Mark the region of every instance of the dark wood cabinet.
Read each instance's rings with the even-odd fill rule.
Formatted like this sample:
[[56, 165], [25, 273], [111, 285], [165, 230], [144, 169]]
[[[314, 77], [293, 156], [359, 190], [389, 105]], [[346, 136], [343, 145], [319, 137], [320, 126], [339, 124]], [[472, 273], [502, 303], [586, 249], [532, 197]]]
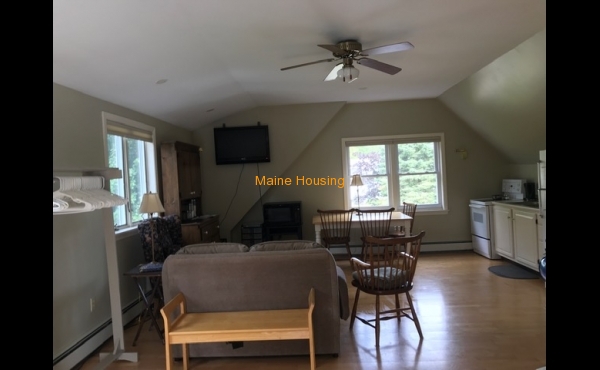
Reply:
[[162, 184], [163, 203], [166, 214], [178, 214], [184, 222], [189, 219], [188, 214], [189, 207], [193, 199], [196, 206], [196, 215], [201, 215], [201, 197], [202, 193], [201, 186], [200, 147], [194, 145], [175, 141], [174, 142], [161, 143]]
[[184, 223], [182, 225], [182, 236], [184, 245], [203, 243], [220, 242], [219, 216], [210, 216], [198, 222]]
[[180, 199], [191, 199], [201, 197], [200, 159], [198, 150], [194, 151], [187, 151], [181, 150], [176, 152], [177, 158], [179, 189]]
[[[180, 215], [182, 222], [182, 236], [184, 246], [190, 244], [220, 242], [219, 221], [218, 215], [203, 215], [201, 205], [201, 181], [200, 148], [194, 145], [175, 141], [162, 143], [161, 148], [162, 181], [163, 185], [162, 191], [164, 208], [167, 215], [175, 214]], [[195, 214], [188, 212], [194, 204], [196, 208]]]

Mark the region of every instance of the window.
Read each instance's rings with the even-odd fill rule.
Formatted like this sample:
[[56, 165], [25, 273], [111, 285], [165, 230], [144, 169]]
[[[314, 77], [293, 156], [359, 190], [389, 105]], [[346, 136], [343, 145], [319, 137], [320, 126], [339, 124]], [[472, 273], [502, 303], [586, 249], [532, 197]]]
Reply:
[[150, 126], [125, 118], [108, 113], [102, 112], [103, 129], [105, 140], [105, 151], [108, 167], [121, 169], [123, 174], [122, 179], [110, 179], [110, 189], [112, 193], [117, 194], [129, 200], [129, 204], [113, 207], [113, 216], [116, 229], [130, 228], [142, 220], [142, 215], [138, 212], [144, 192], [157, 192], [157, 174], [155, 142], [155, 129]]
[[443, 150], [444, 138], [443, 134], [437, 134], [392, 136], [360, 138], [350, 138], [342, 139], [343, 157], [343, 169], [344, 177], [348, 179], [355, 174], [360, 174], [363, 186], [345, 186], [345, 203], [347, 208], [376, 209], [394, 207], [401, 210], [403, 202], [418, 203], [418, 211], [445, 211], [447, 206], [445, 191]]

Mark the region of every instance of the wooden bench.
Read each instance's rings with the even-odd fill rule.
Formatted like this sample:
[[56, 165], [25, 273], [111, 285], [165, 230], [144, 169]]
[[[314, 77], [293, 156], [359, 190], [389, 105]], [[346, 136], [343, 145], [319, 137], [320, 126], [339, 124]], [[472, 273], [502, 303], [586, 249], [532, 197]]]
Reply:
[[[193, 343], [281, 340], [309, 339], [310, 361], [311, 370], [315, 370], [316, 365], [315, 360], [312, 314], [314, 309], [315, 301], [314, 287], [310, 289], [308, 297], [308, 308], [294, 309], [224, 312], [213, 312], [191, 313], [186, 311], [186, 300], [183, 294], [179, 293], [160, 310], [164, 321], [165, 352], [166, 358], [166, 369], [171, 370], [173, 365], [173, 358], [171, 354], [171, 344], [182, 344], [183, 368], [187, 370], [189, 365], [188, 344]], [[178, 307], [178, 313], [174, 313]]]

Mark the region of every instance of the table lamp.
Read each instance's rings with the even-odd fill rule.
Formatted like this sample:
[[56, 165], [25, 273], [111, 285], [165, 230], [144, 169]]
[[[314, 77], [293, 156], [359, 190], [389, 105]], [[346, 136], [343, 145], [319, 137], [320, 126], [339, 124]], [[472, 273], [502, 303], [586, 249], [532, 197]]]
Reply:
[[352, 175], [351, 183], [350, 185], [356, 187], [357, 195], [358, 206], [357, 215], [361, 215], [360, 208], [359, 188], [357, 187], [364, 185], [362, 181], [361, 176], [360, 174], [354, 174], [356, 175]]
[[166, 212], [159, 198], [158, 194], [150, 192], [143, 195], [139, 210], [140, 213], [148, 213], [151, 231], [151, 239], [152, 261], [140, 267], [140, 271], [153, 271], [162, 269], [162, 263], [155, 261], [154, 230], [154, 222], [152, 219], [152, 214], [155, 213]]

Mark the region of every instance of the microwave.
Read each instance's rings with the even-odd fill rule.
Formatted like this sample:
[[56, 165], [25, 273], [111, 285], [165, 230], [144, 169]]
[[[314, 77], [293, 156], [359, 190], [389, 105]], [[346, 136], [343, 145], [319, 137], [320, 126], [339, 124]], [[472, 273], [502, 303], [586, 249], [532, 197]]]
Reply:
[[301, 201], [292, 201], [290, 202], [272, 202], [263, 204], [263, 219], [265, 225], [302, 225], [301, 208]]

